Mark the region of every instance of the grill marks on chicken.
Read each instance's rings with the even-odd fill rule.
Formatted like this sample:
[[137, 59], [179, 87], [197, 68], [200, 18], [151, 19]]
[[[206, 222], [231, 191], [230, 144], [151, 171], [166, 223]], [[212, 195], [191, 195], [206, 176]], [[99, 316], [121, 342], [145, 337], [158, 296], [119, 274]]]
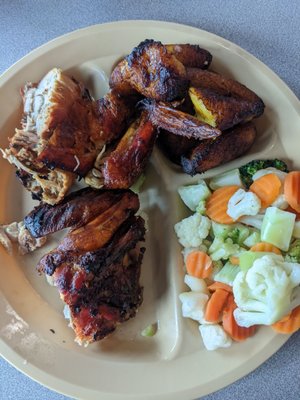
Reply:
[[77, 229], [85, 225], [92, 220], [98, 215], [101, 214], [123, 198], [125, 192], [121, 190], [110, 191], [100, 190], [94, 190], [90, 188], [85, 188], [78, 191], [71, 193], [65, 197], [65, 199], [54, 207], [45, 203], [41, 203], [37, 206], [26, 216], [24, 220], [26, 227], [32, 236], [38, 238], [61, 230], [67, 228]]
[[[142, 300], [142, 289], [139, 283], [140, 271], [144, 250], [139, 244], [144, 240], [145, 233], [144, 220], [135, 214], [139, 208], [138, 196], [129, 190], [105, 191], [95, 191], [91, 189], [85, 189], [68, 195], [61, 204], [54, 206], [42, 204], [30, 213], [25, 219], [25, 225], [37, 236], [68, 227], [72, 228], [56, 248], [42, 258], [37, 267], [39, 271], [51, 276], [60, 293], [62, 299], [70, 309], [71, 324], [76, 334], [76, 341], [86, 344], [103, 338], [114, 330], [118, 324], [134, 316]], [[53, 215], [45, 229], [40, 229], [40, 224], [47, 220], [52, 211]]]

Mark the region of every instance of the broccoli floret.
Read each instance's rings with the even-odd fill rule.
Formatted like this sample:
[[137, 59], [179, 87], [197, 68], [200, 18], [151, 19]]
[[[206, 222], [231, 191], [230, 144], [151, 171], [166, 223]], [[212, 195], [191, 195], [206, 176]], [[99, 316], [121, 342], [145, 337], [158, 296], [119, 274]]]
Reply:
[[300, 263], [300, 239], [296, 239], [291, 245], [285, 257], [286, 261], [291, 262]]
[[258, 170], [263, 169], [270, 167], [273, 167], [284, 172], [289, 172], [286, 163], [283, 161], [278, 159], [275, 159], [271, 160], [254, 160], [240, 167], [239, 170], [242, 181], [246, 188], [249, 188], [250, 186], [253, 182], [252, 178], [253, 176]]

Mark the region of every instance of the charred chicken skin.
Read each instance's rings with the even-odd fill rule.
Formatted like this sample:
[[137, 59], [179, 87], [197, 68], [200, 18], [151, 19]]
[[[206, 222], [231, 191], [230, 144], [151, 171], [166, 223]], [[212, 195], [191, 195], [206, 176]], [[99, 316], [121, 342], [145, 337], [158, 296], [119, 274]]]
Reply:
[[150, 121], [159, 128], [162, 128], [174, 134], [188, 138], [201, 139], [205, 139], [217, 137], [221, 134], [221, 131], [203, 122], [191, 115], [175, 109], [170, 106], [169, 104], [161, 102], [157, 102], [149, 100], [145, 100], [143, 103], [143, 107], [148, 111]]
[[[145, 233], [144, 220], [140, 217], [134, 216], [139, 207], [138, 196], [129, 190], [119, 191], [95, 191], [91, 189], [85, 189], [67, 196], [62, 204], [51, 206], [42, 203], [30, 215], [25, 218], [25, 224], [35, 236], [60, 230], [67, 227], [72, 228], [57, 247], [41, 259], [38, 265], [38, 270], [51, 277], [69, 311], [71, 324], [76, 334], [76, 341], [81, 344], [87, 344], [103, 338], [115, 330], [118, 324], [134, 316], [142, 300], [142, 289], [139, 283], [140, 269], [144, 251], [139, 245], [144, 239]], [[40, 225], [44, 219], [46, 224], [51, 210], [54, 216], [50, 219], [48, 227], [41, 229]]]

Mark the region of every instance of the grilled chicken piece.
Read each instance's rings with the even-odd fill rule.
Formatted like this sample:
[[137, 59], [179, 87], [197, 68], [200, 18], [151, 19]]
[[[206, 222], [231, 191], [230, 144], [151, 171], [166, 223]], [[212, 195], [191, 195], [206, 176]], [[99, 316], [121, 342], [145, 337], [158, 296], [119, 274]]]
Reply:
[[264, 109], [264, 104], [260, 97], [258, 96], [244, 85], [234, 80], [223, 76], [217, 73], [210, 71], [204, 70], [197, 68], [187, 68], [187, 77], [190, 81], [190, 86], [202, 89], [209, 89], [214, 91], [225, 96], [233, 96], [242, 99], [247, 100], [252, 103], [257, 103], [257, 108], [260, 108], [262, 113]]
[[126, 196], [128, 196], [128, 192], [120, 190], [111, 191], [99, 190], [94, 190], [90, 188], [85, 188], [72, 193], [66, 196], [63, 201], [54, 207], [48, 204], [41, 203], [32, 210], [24, 219], [25, 226], [33, 237], [39, 238], [66, 228], [76, 229], [85, 225], [92, 220], [98, 215], [102, 213], [120, 201]]
[[181, 162], [184, 172], [193, 176], [197, 173], [202, 173], [210, 169], [232, 160], [240, 156], [249, 150], [255, 139], [256, 135], [256, 127], [251, 121], [242, 125], [238, 125], [231, 129], [225, 132], [220, 136], [214, 140], [204, 140], [191, 151], [190, 155], [181, 157]]
[[260, 101], [254, 102], [241, 98], [237, 96], [221, 94], [211, 89], [203, 89], [192, 87], [189, 90], [190, 96], [195, 108], [197, 117], [204, 122], [223, 131], [232, 127], [240, 123], [246, 122], [261, 115], [264, 110]]
[[184, 66], [176, 57], [169, 53], [166, 47], [159, 42], [152, 40], [146, 40], [138, 45], [131, 53], [116, 66], [112, 72], [110, 79], [110, 86], [119, 91], [122, 95], [126, 95], [137, 92], [148, 98], [165, 101], [171, 101], [174, 99], [184, 97], [187, 91], [189, 82], [186, 77], [186, 70]]
[[[140, 269], [144, 251], [140, 246], [140, 242], [144, 241], [145, 231], [144, 220], [134, 215], [139, 207], [138, 196], [130, 191], [95, 191], [91, 189], [85, 189], [74, 193], [66, 198], [63, 203], [52, 207], [43, 203], [31, 213], [29, 226], [38, 226], [45, 219], [50, 216], [50, 208], [54, 215], [49, 224], [49, 229], [45, 229], [43, 233], [52, 232], [68, 227], [73, 227], [57, 247], [41, 259], [38, 265], [38, 270], [51, 277], [52, 283], [58, 288], [61, 297], [69, 310], [71, 324], [76, 334], [76, 342], [87, 344], [103, 338], [116, 329], [117, 325], [136, 315], [138, 308], [142, 301], [142, 289], [139, 283]], [[83, 213], [83, 222], [79, 217], [79, 213]], [[37, 224], [32, 223], [36, 219]]]
[[143, 240], [145, 232], [143, 220], [139, 217], [133, 217], [124, 222], [112, 238], [109, 245], [84, 254], [78, 261], [74, 262], [68, 260], [60, 265], [53, 274], [53, 283], [58, 288], [61, 297], [69, 309], [71, 325], [76, 335], [76, 341], [80, 344], [86, 344], [102, 339], [116, 329], [117, 325], [135, 316], [138, 308], [142, 302], [142, 289], [139, 283], [141, 263], [144, 251], [139, 246], [138, 242]]
[[160, 102], [159, 103], [151, 100], [143, 100], [143, 108], [148, 111], [150, 120], [154, 126], [161, 128], [177, 135], [187, 137], [185, 138], [204, 139], [213, 138], [219, 136], [222, 132], [216, 128], [214, 128], [194, 117], [193, 116], [171, 107], [166, 103]]
[[[45, 272], [51, 276], [56, 267], [66, 260], [76, 260], [80, 255], [101, 247], [105, 245], [123, 222], [137, 211], [139, 207], [139, 201], [137, 195], [130, 191], [124, 191], [121, 196], [116, 196], [114, 202], [104, 210], [99, 207], [97, 211], [89, 200], [88, 199], [86, 207], [94, 207], [94, 211], [90, 213], [87, 223], [75, 229], [73, 229], [66, 235], [57, 248], [53, 250], [42, 258], [39, 263], [39, 270]], [[59, 209], [64, 220], [69, 223], [73, 214], [76, 223], [77, 213], [76, 207], [64, 208], [59, 205]], [[82, 200], [79, 192], [79, 206]], [[73, 198], [73, 206], [76, 204]], [[62, 227], [57, 224], [56, 228]]]
[[110, 91], [104, 98], [97, 101], [91, 99], [88, 92], [81, 84], [64, 74], [60, 69], [54, 68], [37, 84], [27, 84], [22, 91], [24, 106], [24, 112], [22, 120], [22, 129], [17, 129], [15, 134], [10, 140], [9, 148], [3, 152], [4, 157], [17, 167], [17, 174], [26, 188], [32, 192], [33, 198], [38, 199], [50, 204], [55, 204], [62, 200], [73, 182], [76, 175], [84, 176], [91, 169], [98, 154], [102, 150], [104, 145], [116, 139], [126, 128], [134, 111], [134, 105], [138, 98], [124, 98], [114, 91]]
[[185, 67], [194, 67], [203, 69], [207, 69], [211, 63], [212, 59], [212, 55], [206, 50], [202, 48], [198, 45], [184, 44], [170, 44], [165, 46], [169, 54], [171, 54], [175, 56], [177, 60], [181, 62]]
[[75, 174], [57, 169], [51, 170], [41, 162], [37, 160], [37, 135], [29, 131], [16, 129], [15, 135], [9, 139], [9, 148], [2, 150], [2, 156], [17, 168], [16, 174], [26, 189], [31, 192], [32, 198], [38, 200], [42, 200], [47, 203], [54, 204], [62, 200], [72, 185], [75, 178]]
[[129, 188], [136, 180], [143, 171], [148, 160], [152, 152], [155, 141], [157, 135], [157, 131], [149, 120], [147, 114], [143, 113], [140, 118], [133, 123], [129, 128], [118, 144], [116, 148], [108, 157], [104, 159], [101, 171], [103, 178], [103, 184], [105, 188], [115, 189], [116, 188]]

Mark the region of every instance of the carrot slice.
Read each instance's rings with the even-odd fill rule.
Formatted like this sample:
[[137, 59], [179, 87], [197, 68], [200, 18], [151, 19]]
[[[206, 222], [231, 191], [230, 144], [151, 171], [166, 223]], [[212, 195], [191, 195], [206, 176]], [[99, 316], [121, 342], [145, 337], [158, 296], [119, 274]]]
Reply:
[[284, 181], [284, 194], [285, 198], [288, 203], [295, 211], [299, 213], [300, 211], [300, 171], [293, 171], [289, 173], [288, 174]]
[[269, 243], [265, 242], [259, 242], [250, 248], [250, 251], [257, 252], [271, 252], [280, 255], [282, 255], [281, 251], [275, 246]]
[[290, 334], [296, 332], [299, 328], [300, 330], [300, 306], [298, 306], [287, 316], [272, 325], [272, 327], [276, 332], [286, 334]]
[[228, 295], [229, 297], [229, 292], [222, 289], [216, 289], [218, 290], [214, 291], [207, 303], [205, 311], [205, 319], [206, 321], [215, 323], [218, 322], [226, 302]]
[[231, 286], [221, 282], [215, 281], [215, 282], [208, 286], [208, 290], [211, 291], [216, 291], [217, 289], [221, 289], [226, 291], [228, 292], [232, 292], [232, 288]]
[[216, 222], [224, 224], [231, 224], [235, 222], [227, 213], [228, 202], [232, 195], [240, 188], [236, 184], [231, 186], [225, 186], [218, 189], [212, 193], [212, 194], [208, 199], [206, 203], [206, 213], [209, 218]]
[[230, 263], [234, 265], [239, 265], [240, 262], [239, 257], [235, 256], [231, 256], [229, 259]]
[[188, 254], [186, 261], [186, 267], [188, 274], [198, 278], [202, 278], [203, 279], [207, 278], [211, 275], [213, 268], [213, 264], [211, 258], [205, 252], [199, 251], [192, 251], [192, 252]]
[[240, 327], [236, 322], [233, 313], [237, 306], [235, 302], [232, 294], [229, 294], [226, 305], [224, 307], [222, 320], [224, 329], [230, 336], [233, 340], [238, 341], [242, 341], [247, 339], [248, 337], [253, 336], [257, 329], [256, 325], [248, 328], [244, 327]]
[[271, 173], [263, 176], [253, 182], [249, 189], [251, 191], [257, 195], [261, 201], [261, 205], [265, 208], [269, 206], [273, 203], [280, 193], [281, 186], [281, 182], [276, 174]]

